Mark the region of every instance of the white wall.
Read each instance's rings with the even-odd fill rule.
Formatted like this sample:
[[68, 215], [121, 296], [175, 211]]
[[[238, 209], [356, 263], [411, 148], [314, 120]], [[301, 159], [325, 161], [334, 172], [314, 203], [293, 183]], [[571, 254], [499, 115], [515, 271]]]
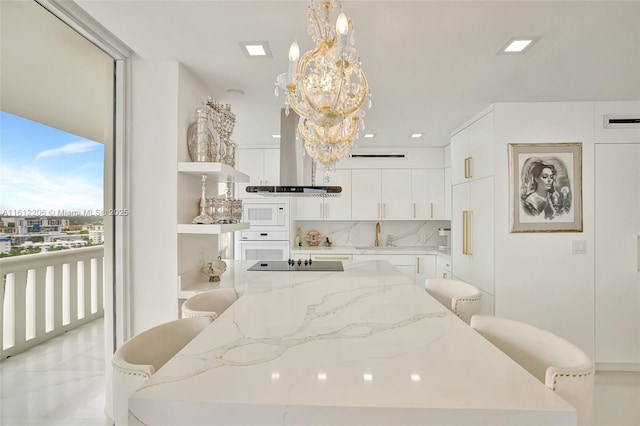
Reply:
[[[495, 315], [519, 320], [548, 329], [570, 340], [594, 357], [594, 155], [594, 138], [605, 139], [601, 131], [602, 111], [627, 112], [638, 111], [638, 103], [608, 103], [577, 102], [573, 103], [501, 103], [494, 106], [495, 124]], [[582, 142], [582, 184], [584, 233], [509, 233], [509, 220], [508, 143], [545, 143], [549, 142]], [[587, 242], [587, 254], [571, 254], [570, 248], [572, 240], [583, 240]], [[620, 136], [609, 136], [613, 142]]]
[[175, 210], [176, 176], [175, 136], [177, 132], [178, 86], [178, 76], [179, 64], [175, 62], [148, 62], [134, 55], [131, 61], [132, 88], [131, 111], [130, 170], [130, 234], [131, 266], [129, 300], [131, 335], [136, 334], [156, 324], [172, 319], [175, 315], [175, 285], [170, 278], [176, 276], [176, 245], [175, 240], [176, 214]]
[[[131, 279], [129, 293], [130, 330], [133, 335], [160, 323], [178, 318], [177, 283], [178, 270], [177, 266], [178, 250], [176, 230], [178, 190], [177, 183], [177, 160], [186, 158], [184, 153], [178, 154], [182, 150], [186, 150], [185, 140], [188, 126], [196, 107], [200, 106], [207, 95], [203, 85], [194, 79], [184, 66], [176, 62], [150, 62], [134, 55], [131, 60], [132, 78], [130, 161], [130, 203]], [[199, 195], [199, 186], [195, 190]]]

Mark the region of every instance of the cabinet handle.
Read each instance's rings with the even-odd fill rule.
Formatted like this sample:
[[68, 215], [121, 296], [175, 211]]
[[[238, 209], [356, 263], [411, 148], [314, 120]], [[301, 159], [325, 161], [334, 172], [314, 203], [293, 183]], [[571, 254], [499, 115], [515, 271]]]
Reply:
[[417, 268], [416, 272], [419, 273], [420, 273], [420, 259], [418, 256], [416, 259], [416, 264]]
[[446, 279], [447, 277], [447, 273], [445, 272], [441, 275], [443, 276], [441, 277]]
[[471, 222], [470, 224], [471, 211], [463, 211], [463, 234], [462, 253], [465, 255], [472, 255], [470, 247], [470, 232]]
[[316, 255], [318, 256], [314, 256], [314, 260], [351, 260], [351, 257], [349, 256], [326, 256]]
[[386, 203], [384, 203], [382, 204], [383, 208], [383, 213], [382, 217], [383, 219], [386, 218]]
[[328, 204], [324, 204], [325, 210], [325, 214], [324, 218], [327, 219], [328, 219], [329, 214], [328, 213]]
[[433, 203], [430, 203], [430, 217], [433, 218], [433, 215], [434, 207]]
[[472, 157], [466, 157], [464, 160], [464, 177], [467, 178], [472, 178], [471, 167], [471, 161]]
[[319, 204], [320, 214], [320, 218], [324, 218], [323, 213], [323, 204], [321, 203]]
[[[464, 255], [468, 254], [466, 252], [466, 237], [467, 217], [467, 212], [463, 210], [462, 213], [462, 254]], [[465, 165], [466, 163], [466, 158], [465, 160]], [[465, 173], [465, 178], [466, 176], [466, 172]], [[465, 170], [466, 171], [466, 167]]]
[[415, 220], [416, 216], [416, 203], [413, 203], [413, 217]]

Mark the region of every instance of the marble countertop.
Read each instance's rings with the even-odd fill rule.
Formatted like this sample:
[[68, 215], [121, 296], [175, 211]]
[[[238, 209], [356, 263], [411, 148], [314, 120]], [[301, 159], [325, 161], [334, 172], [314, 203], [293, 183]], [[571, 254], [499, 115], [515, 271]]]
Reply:
[[386, 261], [344, 261], [344, 272], [259, 272], [246, 271], [255, 261], [232, 262], [222, 285], [235, 287], [241, 296], [236, 302], [171, 360], [154, 374], [130, 399], [130, 424], [156, 425], [257, 424], [297, 425], [364, 424], [370, 425], [431, 424], [521, 425], [576, 424], [575, 409], [474, 331], [423, 290]]
[[329, 246], [331, 247], [319, 246], [315, 247], [309, 246], [304, 246], [300, 247], [295, 247], [290, 250], [292, 254], [304, 253], [331, 254], [390, 254], [409, 254], [422, 255], [426, 254], [435, 255], [443, 255], [450, 256], [450, 251], [439, 250], [437, 246], [396, 246], [390, 247], [382, 246], [378, 247], [370, 246]]

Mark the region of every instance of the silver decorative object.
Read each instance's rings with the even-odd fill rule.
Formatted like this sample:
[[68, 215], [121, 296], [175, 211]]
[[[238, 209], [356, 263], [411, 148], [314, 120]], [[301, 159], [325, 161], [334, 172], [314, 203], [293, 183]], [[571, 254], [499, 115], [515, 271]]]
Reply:
[[214, 223], [214, 219], [209, 215], [208, 215], [206, 211], [207, 207], [206, 190], [206, 183], [207, 177], [204, 173], [202, 176], [202, 184], [200, 206], [200, 214], [193, 219], [191, 223], [198, 224], [210, 224]]
[[207, 198], [206, 201], [207, 206], [206, 211], [207, 214], [212, 217], [213, 221], [218, 224], [240, 223], [242, 216], [242, 200], [236, 199]]
[[220, 276], [225, 272], [227, 268], [227, 264], [223, 261], [222, 261], [220, 255], [217, 260], [214, 260], [201, 267], [202, 272], [209, 277], [209, 282], [216, 282], [220, 281]]
[[236, 115], [231, 112], [231, 105], [227, 104], [221, 104], [209, 97], [206, 104], [211, 110], [212, 122], [214, 128], [220, 137], [220, 143], [218, 151], [218, 161], [222, 163], [227, 164], [233, 167], [236, 164], [233, 158], [234, 154], [234, 148], [232, 150], [230, 138], [235, 126]]
[[196, 108], [197, 117], [196, 122], [190, 125], [188, 129], [187, 140], [188, 150], [191, 161], [196, 162], [205, 162], [214, 161], [217, 159], [211, 156], [211, 152], [216, 152], [219, 144], [219, 137], [216, 130], [211, 128], [209, 110], [203, 107]]

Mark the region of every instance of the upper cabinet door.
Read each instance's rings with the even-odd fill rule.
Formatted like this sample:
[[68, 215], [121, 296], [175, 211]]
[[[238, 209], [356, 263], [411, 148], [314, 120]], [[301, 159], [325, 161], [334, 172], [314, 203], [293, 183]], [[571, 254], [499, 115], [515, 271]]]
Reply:
[[469, 139], [469, 154], [470, 162], [469, 169], [470, 179], [479, 179], [494, 175], [494, 161], [493, 138], [494, 131], [493, 116], [493, 112], [490, 112], [473, 123], [469, 128], [470, 132]]
[[378, 220], [382, 219], [381, 193], [381, 169], [352, 169], [352, 220]]
[[452, 211], [451, 213], [452, 205], [452, 195], [451, 172], [451, 167], [446, 167], [444, 170], [444, 220], [451, 220], [452, 216]]
[[411, 219], [430, 220], [436, 219], [439, 220], [444, 218], [444, 169], [411, 169], [411, 195], [412, 199], [411, 204]]
[[494, 175], [494, 158], [493, 135], [494, 131], [493, 116], [493, 112], [489, 112], [459, 132], [452, 136], [451, 141], [452, 183], [453, 185]]
[[469, 154], [469, 145], [470, 131], [469, 127], [464, 128], [464, 129], [452, 136], [450, 145], [451, 147], [451, 154], [452, 184], [454, 185], [462, 183], [468, 180], [467, 175], [467, 165]]
[[275, 186], [280, 184], [280, 150], [277, 148], [270, 148], [264, 149], [263, 166], [263, 172], [265, 184], [271, 186]]
[[331, 181], [327, 185], [342, 187], [342, 191], [339, 197], [328, 197], [324, 199], [324, 219], [331, 220], [351, 220], [352, 216], [351, 207], [352, 198], [351, 185], [351, 170], [347, 169], [338, 169], [331, 173]]
[[411, 218], [416, 219], [425, 220], [430, 219], [430, 192], [429, 169], [411, 169], [411, 193], [412, 197], [411, 208]]
[[411, 169], [382, 169], [381, 174], [382, 196], [381, 200], [382, 206], [382, 219], [389, 220], [408, 220], [412, 218], [411, 203]]

